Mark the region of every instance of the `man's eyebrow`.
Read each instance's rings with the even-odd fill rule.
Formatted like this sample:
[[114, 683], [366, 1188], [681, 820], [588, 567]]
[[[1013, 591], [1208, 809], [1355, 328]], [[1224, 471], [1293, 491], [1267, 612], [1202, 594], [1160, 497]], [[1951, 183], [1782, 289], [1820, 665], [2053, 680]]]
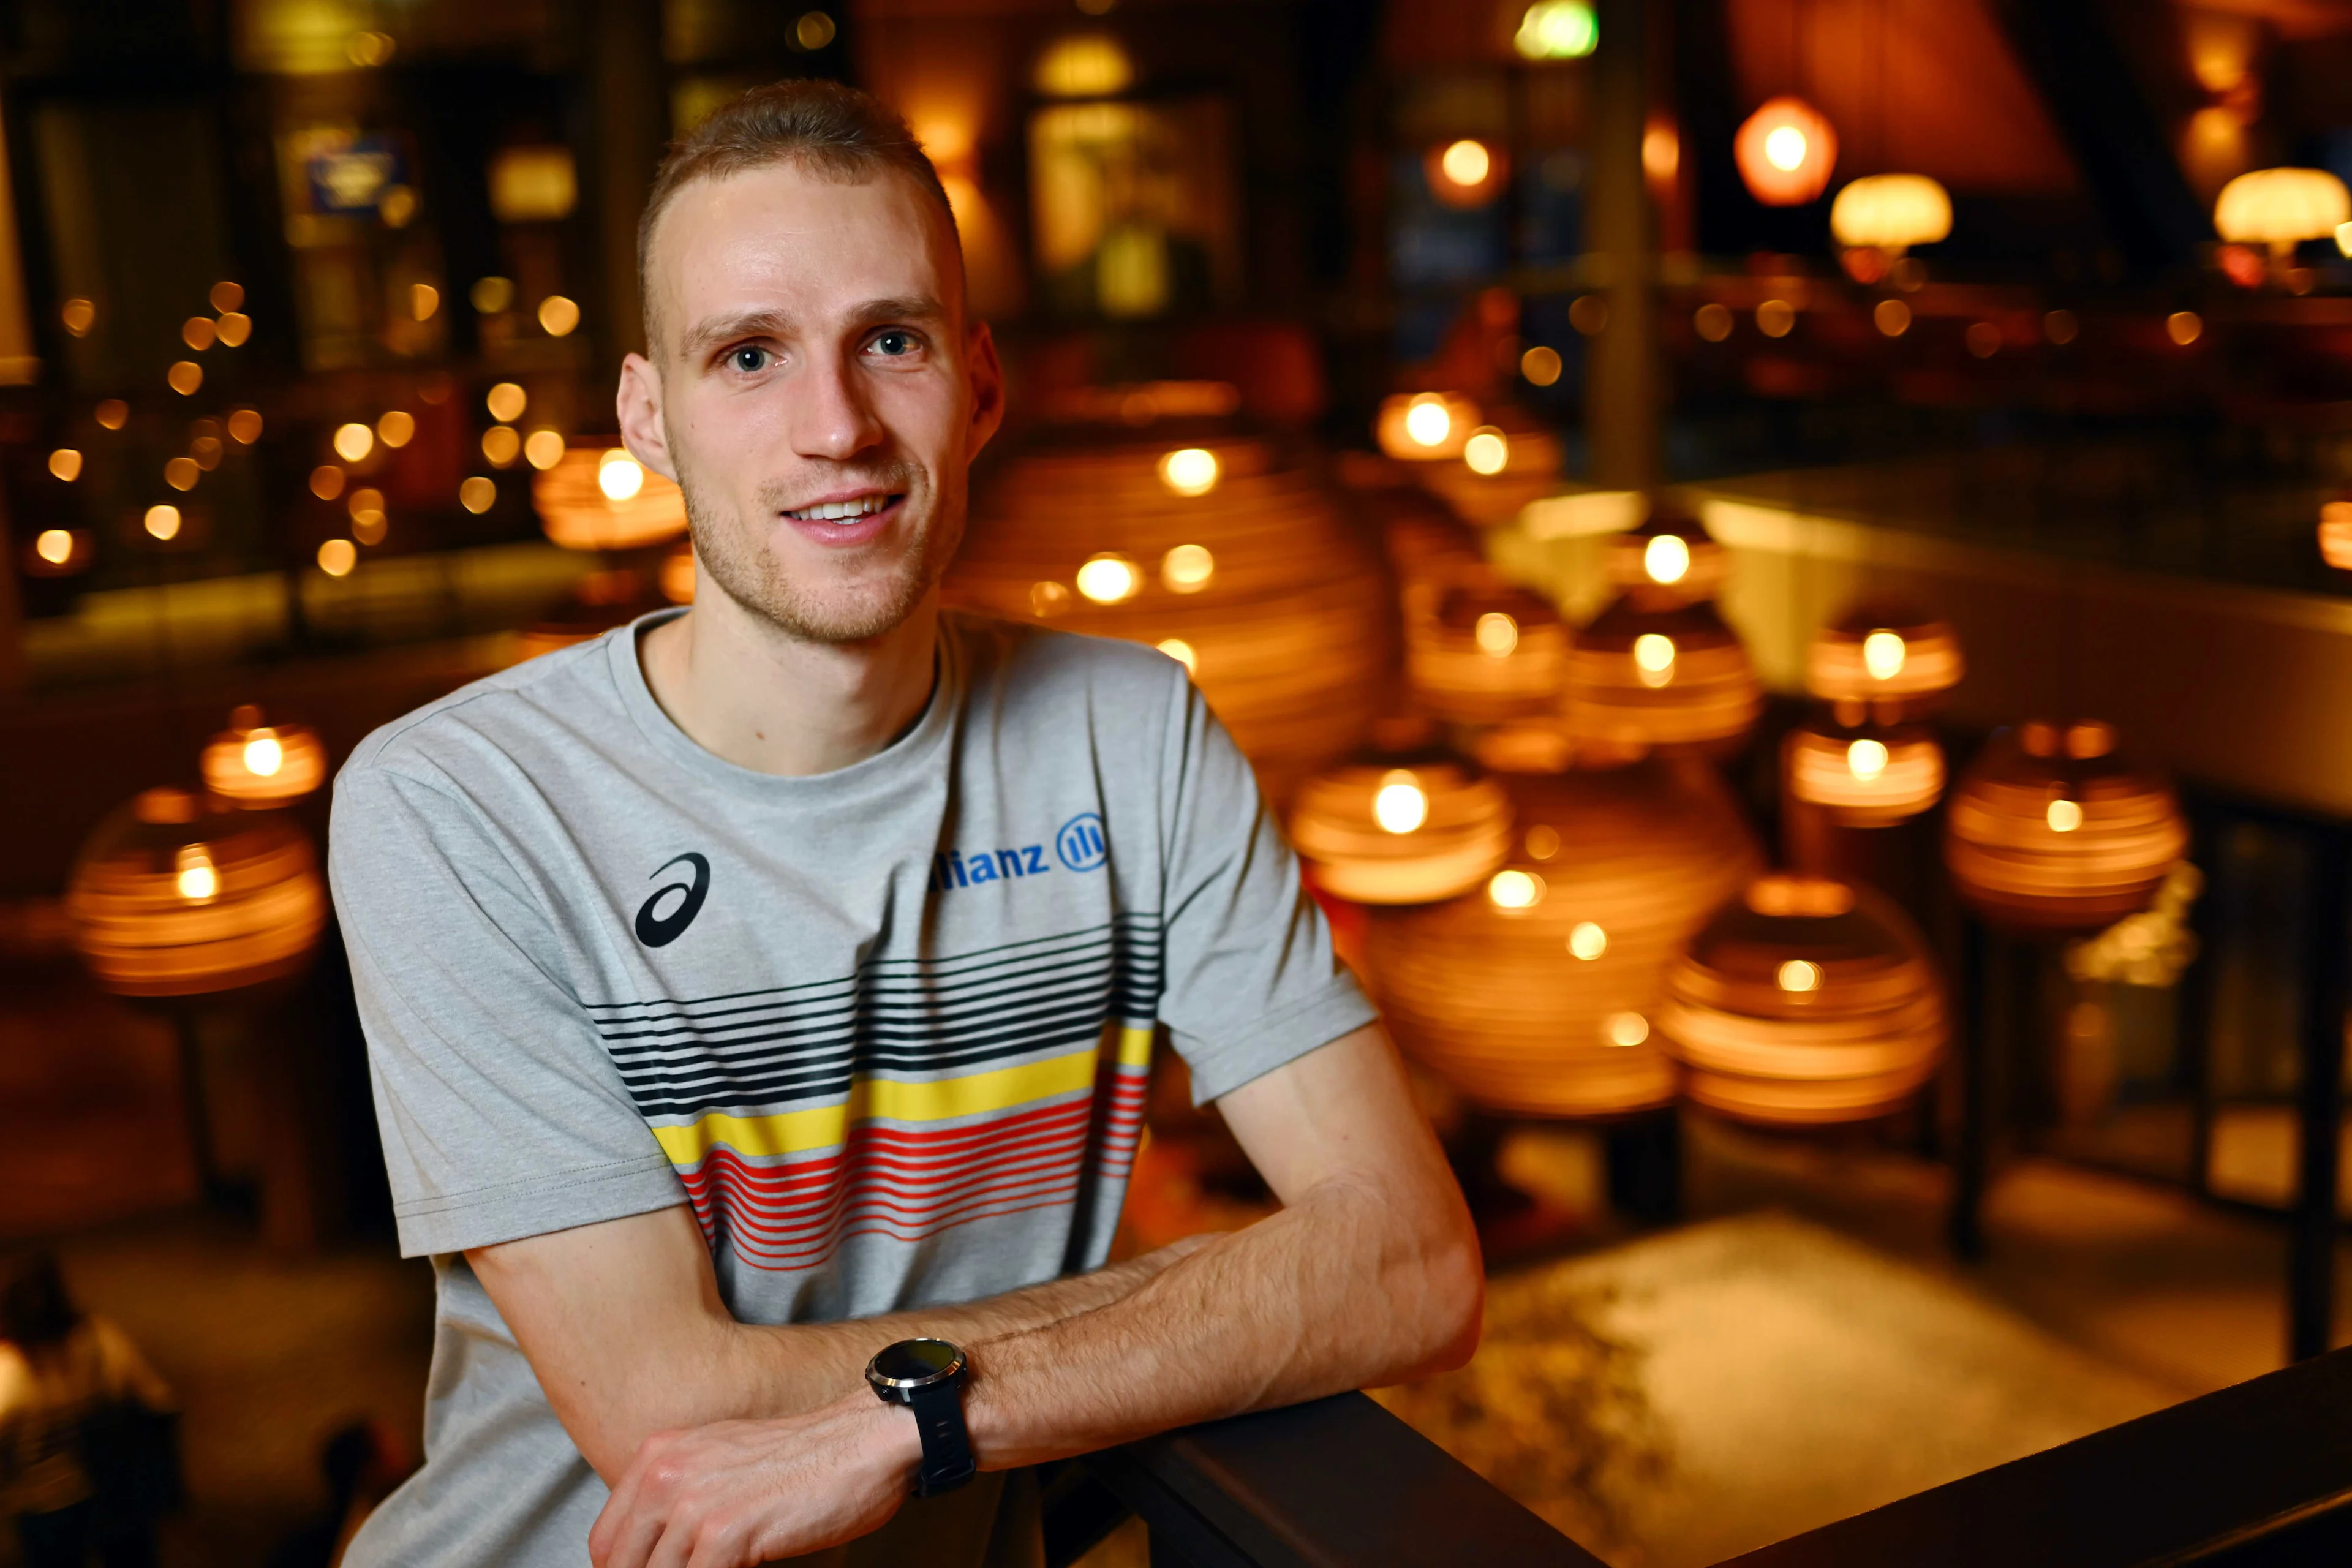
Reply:
[[790, 319], [778, 311], [756, 310], [705, 319], [686, 334], [681, 346], [686, 356], [692, 357], [737, 339], [758, 336], [790, 336], [792, 324]]
[[852, 326], [866, 327], [894, 321], [936, 321], [945, 319], [946, 311], [940, 301], [927, 294], [867, 300], [851, 312], [849, 321]]

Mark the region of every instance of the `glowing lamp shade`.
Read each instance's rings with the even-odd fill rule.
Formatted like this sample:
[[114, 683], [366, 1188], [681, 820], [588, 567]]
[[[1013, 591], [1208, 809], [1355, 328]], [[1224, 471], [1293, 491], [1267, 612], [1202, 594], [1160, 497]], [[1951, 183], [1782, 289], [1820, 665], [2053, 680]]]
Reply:
[[2352, 195], [2342, 180], [2327, 171], [2308, 168], [2283, 167], [2253, 171], [2238, 176], [2224, 185], [2215, 204], [2215, 229], [2226, 242], [2269, 246], [2274, 255], [2284, 255], [2304, 241], [2332, 237], [2339, 225], [2352, 220]]
[[1339, 897], [1364, 904], [1422, 904], [1455, 897], [1485, 884], [1503, 865], [1511, 848], [1511, 803], [1500, 784], [1451, 759], [1434, 759], [1402, 766], [1353, 763], [1317, 774], [1301, 787], [1288, 816], [1291, 839], [1319, 886]]
[[1948, 624], [1901, 606], [1864, 605], [1818, 632], [1808, 651], [1805, 682], [1808, 694], [1832, 703], [1863, 703], [1883, 719], [1922, 715], [1940, 705], [1965, 673], [1965, 660], [1957, 635]]
[[1765, 101], [1737, 131], [1733, 147], [1735, 161], [1748, 189], [1758, 202], [1768, 206], [1801, 205], [1817, 199], [1826, 188], [1836, 160], [1836, 134], [1825, 117], [1801, 99], [1783, 95]]
[[1748, 883], [1759, 867], [1757, 851], [1727, 795], [1708, 771], [1649, 763], [1612, 771], [1514, 777], [1508, 785], [1517, 821], [1507, 863], [1463, 895], [1431, 906], [1372, 908], [1364, 945], [1364, 972], [1402, 1047], [1480, 1105], [1508, 1114], [1575, 1117], [1622, 1113], [1665, 1104], [1675, 1090], [1672, 1069], [1653, 1031], [1669, 964], [1711, 912]]
[[1126, 408], [1134, 396], [1098, 388], [1105, 395], [1007, 453], [975, 488], [967, 535], [943, 586], [949, 603], [990, 615], [1141, 642], [1177, 657], [1278, 801], [1313, 772], [1345, 758], [1363, 742], [1381, 705], [1393, 644], [1377, 563], [1305, 454], [1286, 442], [1236, 433], [1226, 416], [1189, 413], [1133, 423]]
[[2337, 570], [2352, 571], [2352, 501], [2336, 500], [2323, 504], [2317, 535], [2321, 555], [2326, 564]]
[[1727, 565], [1727, 553], [1694, 514], [1660, 504], [1641, 526], [1610, 536], [1606, 565], [1610, 583], [1644, 607], [1664, 608], [1712, 598], [1720, 591]]
[[314, 792], [326, 779], [327, 762], [324, 745], [314, 730], [300, 724], [264, 725], [259, 709], [246, 705], [231, 713], [228, 728], [214, 736], [201, 753], [200, 769], [208, 791], [248, 808], [268, 808], [290, 804]]
[[66, 903], [79, 949], [100, 984], [122, 995], [160, 998], [214, 994], [289, 976], [306, 965], [324, 925], [327, 898], [309, 838], [283, 815], [247, 813], [185, 789], [150, 789], [104, 819], [85, 846], [71, 873]]
[[1644, 607], [1630, 594], [1612, 604], [1578, 636], [1567, 661], [1567, 723], [1572, 740], [1601, 752], [1633, 753], [1661, 745], [1721, 755], [1737, 749], [1762, 710], [1762, 691], [1744, 647], [1708, 601], [1660, 609]]
[[532, 498], [547, 538], [562, 548], [585, 551], [633, 550], [667, 542], [686, 532], [687, 521], [682, 493], [675, 483], [646, 468], [623, 450], [601, 443], [570, 447], [550, 467], [532, 475]]
[[1465, 724], [1491, 724], [1551, 717], [1557, 712], [1570, 647], [1569, 631], [1549, 604], [1523, 589], [1467, 583], [1442, 592], [1434, 615], [1411, 620], [1406, 626], [1407, 682], [1419, 706], [1439, 718]]
[[1953, 221], [1949, 195], [1939, 183], [1927, 175], [1891, 174], [1864, 176], [1851, 182], [1839, 192], [1831, 210], [1832, 231], [1840, 244], [1851, 247], [1872, 247], [1897, 256], [1911, 246], [1933, 243], [1948, 237]]
[[1792, 730], [1783, 745], [1782, 763], [1787, 785], [1794, 798], [1827, 808], [1832, 820], [1842, 826], [1869, 827], [1888, 826], [1907, 819], [1932, 806], [1942, 792], [1946, 771], [1941, 749], [1924, 727], [1853, 731], [1814, 722]]
[[1381, 450], [1391, 458], [1411, 461], [1438, 461], [1463, 458], [1469, 438], [1480, 428], [1481, 414], [1475, 404], [1449, 393], [1430, 392], [1390, 396], [1382, 402], [1377, 417], [1376, 433]]
[[1767, 1125], [1821, 1125], [1875, 1119], [1899, 1110], [1932, 1076], [1949, 1032], [1941, 992], [1918, 933], [1891, 902], [1867, 889], [1822, 879], [1776, 875], [1761, 878], [1711, 919], [1671, 973], [1657, 1022], [1667, 1049], [1684, 1067], [1684, 1091], [1691, 1100], [1734, 1120]]
[[2021, 930], [2065, 931], [2104, 927], [2142, 908], [2188, 847], [2186, 823], [2172, 787], [2160, 774], [2119, 755], [2113, 726], [2089, 721], [2065, 725], [2036, 720], [1994, 734], [1963, 774], [1947, 807], [1944, 854], [1960, 898], [1990, 923]]

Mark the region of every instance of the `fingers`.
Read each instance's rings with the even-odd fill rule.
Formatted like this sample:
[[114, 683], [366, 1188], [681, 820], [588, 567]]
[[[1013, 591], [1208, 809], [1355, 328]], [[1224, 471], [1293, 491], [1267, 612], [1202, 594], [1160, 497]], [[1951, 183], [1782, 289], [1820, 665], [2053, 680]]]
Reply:
[[675, 1519], [679, 1497], [692, 1470], [686, 1451], [690, 1433], [658, 1433], [645, 1440], [590, 1531], [588, 1545], [593, 1568], [651, 1568], [668, 1525]]

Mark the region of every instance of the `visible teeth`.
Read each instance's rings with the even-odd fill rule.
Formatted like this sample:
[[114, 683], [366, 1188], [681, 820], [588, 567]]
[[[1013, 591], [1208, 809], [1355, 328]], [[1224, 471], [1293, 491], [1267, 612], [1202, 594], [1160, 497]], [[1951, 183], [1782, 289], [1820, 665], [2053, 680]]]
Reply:
[[874, 494], [842, 502], [824, 503], [786, 513], [792, 518], [806, 521], [835, 521], [860, 517], [882, 510], [888, 504], [891, 498], [886, 495]]

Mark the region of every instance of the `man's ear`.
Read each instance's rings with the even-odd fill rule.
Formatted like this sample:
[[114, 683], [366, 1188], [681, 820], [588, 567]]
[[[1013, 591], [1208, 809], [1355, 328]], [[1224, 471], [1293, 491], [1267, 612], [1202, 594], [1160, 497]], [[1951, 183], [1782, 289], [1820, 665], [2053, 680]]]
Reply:
[[979, 321], [968, 332], [967, 370], [973, 396], [967, 458], [975, 458], [1002, 426], [1005, 407], [1004, 374], [988, 324]]
[[616, 394], [616, 409], [623, 443], [633, 457], [650, 469], [675, 481], [677, 477], [667, 442], [662, 409], [663, 390], [658, 371], [642, 355], [633, 353], [625, 356]]

